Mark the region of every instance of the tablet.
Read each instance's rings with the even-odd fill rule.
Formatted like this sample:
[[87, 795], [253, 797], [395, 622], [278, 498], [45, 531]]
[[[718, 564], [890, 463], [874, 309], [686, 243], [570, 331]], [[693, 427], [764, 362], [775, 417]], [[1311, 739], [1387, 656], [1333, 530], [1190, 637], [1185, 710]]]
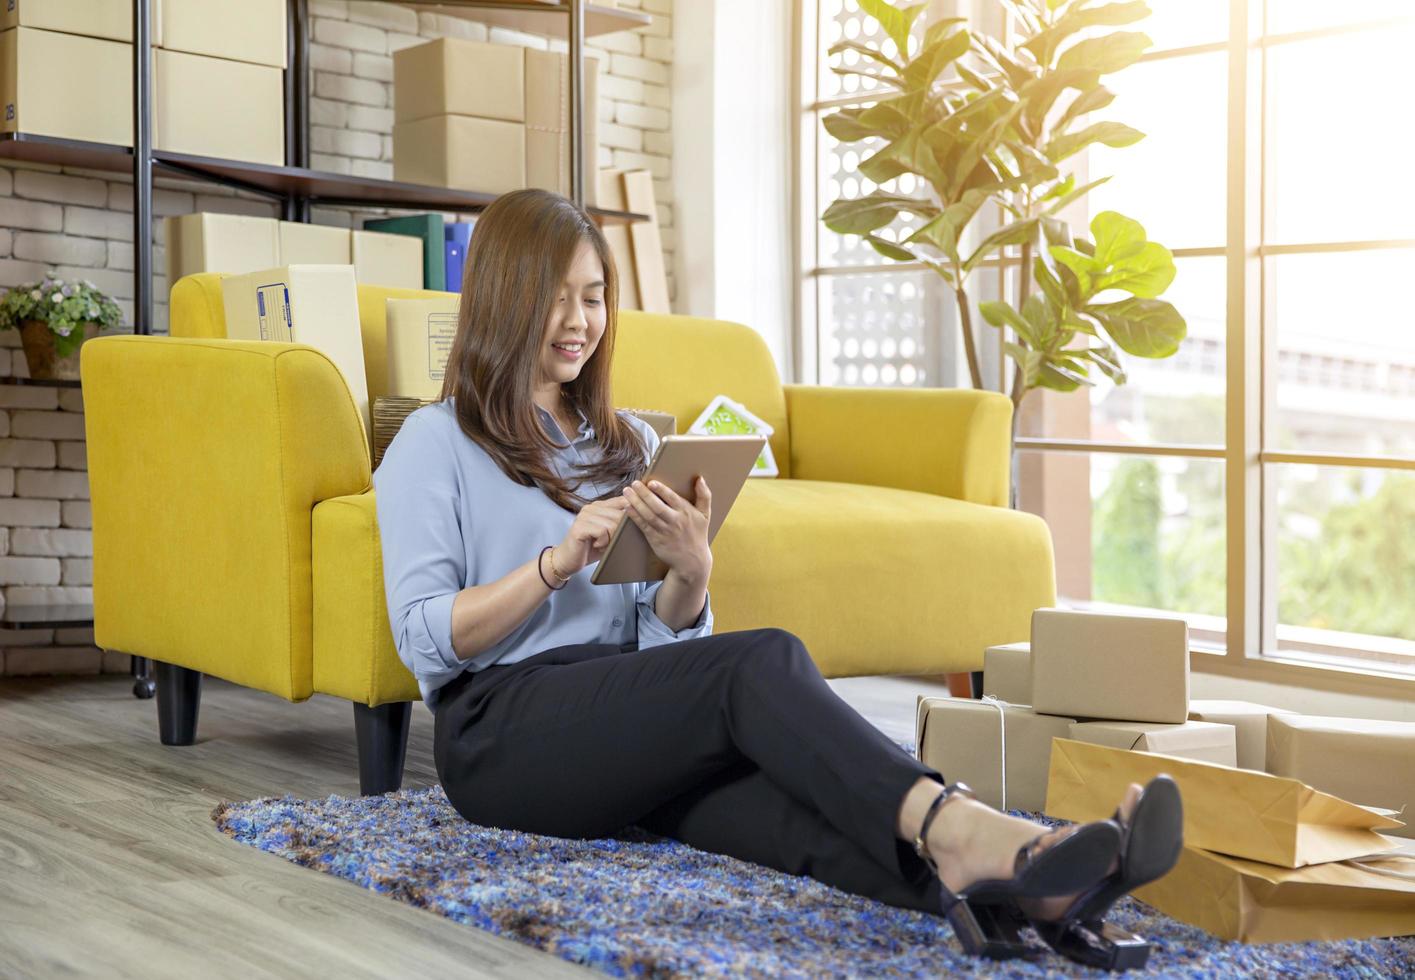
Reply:
[[[647, 471], [641, 479], [646, 483], [651, 479], [661, 482], [689, 501], [695, 498], [694, 483], [699, 474], [705, 479], [712, 496], [712, 510], [708, 530], [708, 543], [712, 541], [760, 455], [766, 439], [765, 435], [669, 435], [662, 438]], [[608, 547], [591, 577], [591, 582], [597, 585], [664, 580], [669, 569], [653, 552], [644, 534], [626, 512], [612, 534]]]

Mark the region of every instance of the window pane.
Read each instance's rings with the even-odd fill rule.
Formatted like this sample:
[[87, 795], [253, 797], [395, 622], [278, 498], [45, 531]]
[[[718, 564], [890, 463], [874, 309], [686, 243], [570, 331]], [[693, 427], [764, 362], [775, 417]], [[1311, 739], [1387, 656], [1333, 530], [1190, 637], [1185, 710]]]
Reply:
[[[872, 71], [880, 67], [878, 63], [851, 49], [832, 56], [827, 54], [831, 46], [841, 41], [854, 41], [879, 51], [887, 57], [897, 60], [899, 53], [896, 45], [880, 27], [875, 19], [861, 12], [857, 0], [820, 0], [820, 52], [818, 80], [818, 99], [825, 100], [870, 93], [881, 88], [876, 81], [861, 75], [841, 75], [832, 70], [836, 67]], [[925, 29], [925, 17], [918, 17], [912, 32], [911, 49], [921, 40]]]
[[1113, 104], [1093, 116], [1098, 120], [1115, 120], [1147, 133], [1138, 143], [1118, 149], [1095, 144], [1089, 150], [1089, 180], [1110, 175], [1111, 180], [1088, 194], [1090, 214], [1113, 209], [1141, 222], [1150, 238], [1171, 248], [1222, 246], [1225, 237], [1226, 53], [1214, 53], [1138, 63], [1107, 79], [1105, 84], [1118, 94]]
[[1137, 607], [1183, 613], [1205, 641], [1222, 642], [1226, 604], [1225, 507], [1223, 465], [1221, 460], [1032, 451], [1018, 453], [1019, 507], [1046, 519], [1055, 543], [1058, 593], [1068, 605]]
[[1273, 446], [1285, 449], [1415, 457], [1415, 315], [1407, 304], [1390, 301], [1399, 284], [1415, 282], [1415, 249], [1269, 256], [1277, 347], [1276, 410], [1269, 434]]
[[1410, 0], [1319, 0], [1266, 0], [1266, 33], [1274, 34], [1309, 30], [1398, 17], [1411, 13]]
[[943, 301], [933, 272], [910, 272], [828, 276], [821, 277], [819, 308], [820, 338], [820, 384], [912, 386], [938, 385], [938, 327]]
[[1223, 257], [1177, 258], [1175, 280], [1162, 297], [1176, 307], [1187, 322], [1188, 336], [1174, 356], [1157, 360], [1121, 355], [1128, 383], [1118, 387], [1093, 370], [1099, 383], [1089, 391], [1089, 417], [1084, 406], [1087, 396], [1081, 393], [1030, 393], [1024, 402], [1018, 431], [1024, 435], [1130, 443], [1223, 444], [1225, 439], [1225, 270]]
[[1266, 470], [1274, 482], [1278, 511], [1278, 646], [1284, 652], [1353, 656], [1383, 667], [1415, 671], [1415, 540], [1415, 473], [1376, 469], [1272, 464]]
[[[1268, 169], [1272, 187], [1271, 241], [1288, 243], [1415, 238], [1415, 200], [1398, 176], [1387, 192], [1372, 195], [1370, 182], [1392, 165], [1397, 172], [1415, 151], [1415, 133], [1404, 110], [1392, 113], [1393, 104], [1405, 105], [1409, 93], [1415, 90], [1415, 62], [1408, 56], [1415, 43], [1415, 25], [1279, 45], [1268, 49], [1268, 91], [1271, 139]], [[1360, 79], [1357, 88], [1341, 81]]]
[[1118, 29], [1143, 31], [1154, 41], [1153, 51], [1225, 41], [1228, 35], [1229, 0], [1147, 0], [1152, 12], [1150, 17]]

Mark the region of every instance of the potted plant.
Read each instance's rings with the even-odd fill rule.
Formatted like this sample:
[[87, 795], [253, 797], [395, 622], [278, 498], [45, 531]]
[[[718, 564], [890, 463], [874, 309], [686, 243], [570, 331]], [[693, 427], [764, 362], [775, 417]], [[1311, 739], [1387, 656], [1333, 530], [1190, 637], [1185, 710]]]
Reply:
[[[977, 304], [986, 323], [1014, 332], [1003, 348], [1015, 364], [1010, 394], [1015, 410], [1033, 387], [1069, 391], [1093, 384], [1092, 367], [1119, 385], [1126, 381], [1118, 351], [1147, 358], [1170, 357], [1186, 334], [1186, 323], [1172, 304], [1158, 298], [1172, 282], [1176, 270], [1169, 249], [1147, 239], [1141, 223], [1113, 211], [1100, 212], [1090, 223], [1091, 237], [1075, 236], [1057, 214], [1108, 177], [1080, 185], [1066, 162], [1088, 145], [1127, 146], [1144, 135], [1121, 123], [1090, 118], [1115, 98], [1100, 79], [1133, 63], [1152, 42], [1144, 33], [1104, 29], [1142, 19], [1151, 13], [1142, 0], [1097, 4], [1090, 0], [1002, 0], [1017, 28], [1003, 41], [969, 32], [956, 17], [932, 23], [911, 52], [912, 26], [927, 4], [896, 7], [887, 0], [858, 0], [862, 11], [878, 20], [896, 48], [892, 54], [851, 39], [832, 46], [831, 55], [853, 50], [860, 67], [835, 67], [837, 73], [866, 75], [879, 83], [870, 104], [843, 108], [822, 120], [828, 132], [843, 142], [872, 140], [878, 148], [859, 163], [860, 175], [879, 185], [906, 173], [917, 175], [929, 192], [916, 198], [882, 190], [832, 203], [822, 219], [833, 232], [860, 235], [886, 258], [926, 265], [946, 282], [956, 301], [971, 385], [985, 387], [977, 355], [968, 286], [971, 273], [994, 256], [1017, 263], [1017, 296]], [[1008, 222], [972, 243], [965, 233], [988, 204]], [[918, 227], [886, 237], [879, 232], [913, 215]]]
[[80, 376], [80, 349], [84, 341], [121, 323], [122, 312], [116, 303], [87, 280], [66, 280], [50, 274], [41, 281], [10, 288], [0, 300], [0, 329], [19, 329], [31, 378], [46, 380], [78, 380]]

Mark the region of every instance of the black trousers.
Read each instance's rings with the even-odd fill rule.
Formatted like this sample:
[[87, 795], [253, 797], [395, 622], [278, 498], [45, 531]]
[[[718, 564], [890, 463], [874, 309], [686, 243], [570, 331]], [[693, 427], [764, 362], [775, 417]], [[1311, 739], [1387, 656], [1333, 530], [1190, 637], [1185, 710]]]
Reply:
[[602, 838], [632, 824], [698, 848], [815, 879], [892, 905], [938, 912], [940, 884], [909, 845], [895, 837], [898, 808], [906, 792], [922, 775], [943, 782], [941, 774], [912, 757], [840, 699], [826, 683], [798, 637], [780, 629], [759, 629], [686, 640], [641, 651], [632, 646], [589, 644], [555, 647], [520, 662], [462, 674], [443, 689], [435, 720], [434, 760], [447, 797], [462, 816], [477, 824], [570, 838]]

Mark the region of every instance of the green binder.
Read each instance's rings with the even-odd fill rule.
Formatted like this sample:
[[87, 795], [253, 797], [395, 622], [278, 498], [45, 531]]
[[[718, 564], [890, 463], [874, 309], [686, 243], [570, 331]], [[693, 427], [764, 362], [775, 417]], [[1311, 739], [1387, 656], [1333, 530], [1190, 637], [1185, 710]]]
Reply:
[[420, 238], [423, 242], [423, 285], [425, 289], [442, 291], [446, 289], [444, 235], [444, 220], [442, 214], [417, 214], [396, 217], [368, 219], [364, 222], [364, 229], [387, 233], [407, 235]]

